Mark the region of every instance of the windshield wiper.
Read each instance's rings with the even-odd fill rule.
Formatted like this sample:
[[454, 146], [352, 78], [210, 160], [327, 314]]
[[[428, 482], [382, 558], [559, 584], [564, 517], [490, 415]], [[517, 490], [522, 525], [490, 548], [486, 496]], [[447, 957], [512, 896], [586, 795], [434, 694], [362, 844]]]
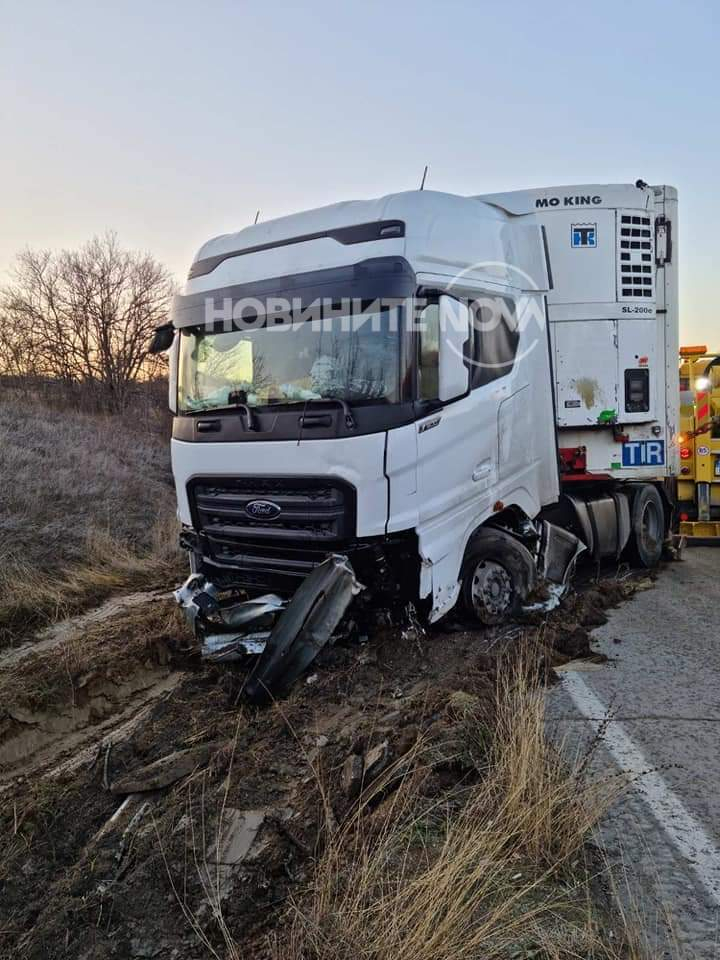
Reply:
[[345, 399], [337, 397], [317, 397], [308, 399], [301, 401], [292, 401], [293, 405], [298, 405], [302, 404], [305, 406], [315, 403], [334, 403], [340, 405], [344, 414], [345, 424], [348, 429], [356, 429], [356, 423], [350, 406]]
[[254, 411], [247, 404], [230, 402], [226, 404], [212, 404], [200, 407], [196, 407], [189, 411], [191, 414], [199, 414], [219, 412], [234, 409], [238, 409], [246, 414], [247, 420], [247, 429], [253, 431], [257, 430], [257, 426]]
[[257, 431], [257, 426], [256, 418], [252, 408], [246, 402], [247, 395], [245, 391], [231, 391], [228, 396], [228, 405], [245, 412], [247, 421], [247, 427], [248, 431]]

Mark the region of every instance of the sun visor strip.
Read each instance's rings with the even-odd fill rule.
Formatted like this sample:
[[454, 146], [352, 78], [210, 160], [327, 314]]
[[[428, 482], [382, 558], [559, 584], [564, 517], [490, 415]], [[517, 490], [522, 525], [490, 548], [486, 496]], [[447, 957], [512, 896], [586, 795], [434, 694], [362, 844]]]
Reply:
[[416, 276], [408, 261], [401, 257], [382, 257], [332, 268], [260, 280], [187, 295], [176, 295], [172, 303], [170, 317], [173, 326], [177, 329], [207, 325], [208, 317], [218, 317], [224, 310], [229, 299], [234, 305], [241, 301], [252, 304], [259, 315], [263, 304], [267, 304], [267, 312], [272, 312], [278, 300], [286, 300], [293, 304], [295, 309], [305, 309], [321, 301], [345, 299], [371, 301], [378, 298], [388, 299], [404, 299], [414, 295], [416, 288]]
[[319, 239], [331, 239], [343, 245], [348, 245], [387, 239], [401, 238], [405, 236], [405, 223], [400, 220], [385, 220], [316, 232], [233, 250], [195, 261], [190, 268], [188, 279], [209, 274], [220, 264], [228, 259]]

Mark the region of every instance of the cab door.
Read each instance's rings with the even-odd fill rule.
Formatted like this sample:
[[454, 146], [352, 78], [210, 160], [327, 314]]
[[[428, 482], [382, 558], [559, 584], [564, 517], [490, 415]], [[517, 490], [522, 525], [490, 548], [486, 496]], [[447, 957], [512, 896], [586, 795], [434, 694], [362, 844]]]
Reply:
[[[465, 380], [462, 393], [450, 398], [442, 397], [440, 346], [443, 337], [443, 347], [447, 350], [449, 341], [472, 343], [473, 331], [470, 309], [452, 298], [443, 296], [437, 303], [427, 306], [419, 319], [419, 402], [427, 405], [428, 412], [416, 422], [418, 468], [417, 472], [419, 527], [432, 526], [434, 536], [450, 544], [463, 534], [470, 519], [490, 506], [498, 477], [498, 453], [497, 428], [501, 389], [498, 381], [470, 390], [471, 359], [469, 352], [465, 359]], [[448, 335], [447, 325], [454, 325], [454, 330]], [[466, 327], [464, 339], [461, 328], [464, 323]]]

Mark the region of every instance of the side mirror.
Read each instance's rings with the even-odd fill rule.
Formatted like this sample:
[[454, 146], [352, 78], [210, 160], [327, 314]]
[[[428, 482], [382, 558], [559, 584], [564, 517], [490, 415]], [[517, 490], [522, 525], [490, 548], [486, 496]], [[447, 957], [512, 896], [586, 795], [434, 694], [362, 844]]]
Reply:
[[468, 363], [470, 340], [472, 327], [470, 310], [466, 305], [444, 294], [440, 299], [440, 326], [438, 372], [439, 400], [447, 402], [463, 397], [470, 389], [470, 371]]
[[149, 354], [157, 354], [165, 352], [170, 349], [173, 343], [175, 331], [172, 324], [164, 324], [155, 330], [149, 349]]

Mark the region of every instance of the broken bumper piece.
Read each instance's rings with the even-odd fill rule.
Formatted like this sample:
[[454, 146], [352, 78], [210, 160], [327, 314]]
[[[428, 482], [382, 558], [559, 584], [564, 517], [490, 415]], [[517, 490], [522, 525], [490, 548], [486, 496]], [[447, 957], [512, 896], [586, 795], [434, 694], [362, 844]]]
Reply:
[[236, 660], [248, 655], [260, 655], [264, 650], [270, 635], [270, 631], [259, 631], [254, 633], [238, 635], [228, 634], [208, 634], [203, 639], [201, 652], [204, 659], [219, 662], [226, 662]]
[[218, 588], [194, 572], [174, 595], [201, 643], [203, 657], [219, 663], [235, 660], [249, 654], [261, 655], [245, 689], [245, 695], [253, 702], [267, 701], [273, 694], [285, 692], [310, 664], [330, 639], [353, 599], [364, 588], [358, 581], [347, 556], [331, 555], [314, 569], [302, 583], [290, 601], [284, 601], [273, 593], [240, 603], [232, 603], [220, 597]]
[[193, 573], [179, 589], [174, 592], [175, 600], [181, 608], [200, 642], [203, 657], [215, 661], [229, 661], [238, 659], [246, 655], [257, 655], [263, 652], [275, 621], [287, 603], [273, 593], [240, 603], [228, 603], [219, 599], [217, 587], [207, 581], [201, 574]]
[[342, 555], [331, 555], [314, 569], [301, 584], [272, 630], [265, 649], [245, 688], [245, 697], [254, 703], [267, 702], [274, 694], [286, 692], [310, 664], [330, 639], [353, 599], [363, 588], [357, 579], [348, 558]]

